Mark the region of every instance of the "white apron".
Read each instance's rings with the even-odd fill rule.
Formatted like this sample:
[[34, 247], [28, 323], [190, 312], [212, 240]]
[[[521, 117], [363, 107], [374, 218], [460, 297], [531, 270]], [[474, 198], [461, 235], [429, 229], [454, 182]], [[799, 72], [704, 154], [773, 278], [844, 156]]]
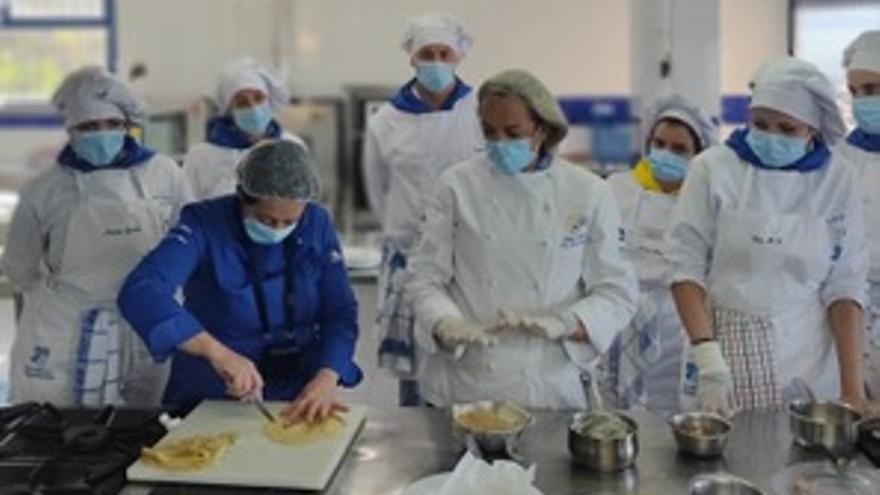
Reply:
[[12, 354], [11, 379], [11, 395], [13, 402], [32, 400], [49, 401], [57, 405], [96, 405], [122, 403], [132, 406], [158, 405], [167, 377], [167, 366], [154, 363], [146, 347], [119, 314], [115, 302], [118, 291], [127, 275], [167, 230], [172, 206], [151, 198], [142, 180], [133, 169], [111, 169], [85, 173], [73, 172], [80, 199], [70, 216], [64, 253], [58, 269], [44, 278], [36, 289], [26, 295]]
[[869, 297], [870, 304], [865, 314], [866, 327], [863, 344], [865, 363], [865, 379], [871, 398], [875, 400], [880, 399], [880, 281], [870, 280]]
[[713, 308], [716, 337], [733, 375], [735, 403], [745, 409], [778, 406], [792, 378], [799, 377], [812, 385], [819, 397], [836, 398], [839, 390], [838, 365], [824, 307], [819, 296], [819, 290], [831, 267], [833, 249], [827, 220], [819, 214], [811, 200], [803, 213], [781, 214], [750, 209], [748, 204], [749, 192], [755, 177], [754, 169], [750, 167], [746, 174], [737, 207], [720, 209], [717, 221], [715, 245], [709, 278], [710, 298]]
[[672, 205], [667, 196], [657, 193], [650, 193], [639, 186], [632, 213], [625, 220], [628, 229], [626, 243], [640, 281], [641, 298], [637, 313], [630, 325], [620, 333], [609, 351], [602, 359], [602, 389], [611, 393], [608, 397], [619, 407], [630, 407], [636, 402], [646, 401], [653, 409], [667, 413], [677, 412], [679, 405], [678, 393], [684, 347], [684, 331], [668, 286], [665, 282], [667, 266], [663, 254], [666, 247], [664, 235], [671, 218]]

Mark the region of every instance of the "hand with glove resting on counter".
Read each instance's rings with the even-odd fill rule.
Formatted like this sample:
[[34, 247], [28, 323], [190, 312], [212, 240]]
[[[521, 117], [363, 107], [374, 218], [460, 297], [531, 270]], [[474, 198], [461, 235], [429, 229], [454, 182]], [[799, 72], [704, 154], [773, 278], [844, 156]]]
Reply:
[[725, 361], [719, 344], [714, 341], [707, 341], [694, 345], [693, 350], [694, 361], [698, 371], [697, 396], [699, 410], [714, 412], [729, 418], [734, 412], [731, 398], [733, 393], [733, 381], [730, 369]]

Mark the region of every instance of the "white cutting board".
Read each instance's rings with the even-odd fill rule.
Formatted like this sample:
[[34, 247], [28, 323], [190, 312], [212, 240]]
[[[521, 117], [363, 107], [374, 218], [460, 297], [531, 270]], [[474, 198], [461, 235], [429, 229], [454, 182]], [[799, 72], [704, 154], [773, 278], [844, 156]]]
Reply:
[[[203, 470], [191, 472], [173, 472], [147, 465], [139, 460], [128, 468], [127, 474], [129, 481], [160, 482], [322, 490], [326, 487], [338, 465], [342, 460], [366, 418], [366, 407], [354, 406], [344, 415], [346, 425], [343, 433], [330, 439], [299, 445], [289, 446], [276, 443], [263, 436], [262, 428], [266, 421], [254, 405], [235, 401], [204, 401], [185, 418], [182, 423], [159, 441], [157, 445], [198, 434], [213, 435], [231, 431], [240, 435], [237, 443], [220, 459], [212, 466]], [[276, 415], [287, 403], [269, 403], [265, 405]]]

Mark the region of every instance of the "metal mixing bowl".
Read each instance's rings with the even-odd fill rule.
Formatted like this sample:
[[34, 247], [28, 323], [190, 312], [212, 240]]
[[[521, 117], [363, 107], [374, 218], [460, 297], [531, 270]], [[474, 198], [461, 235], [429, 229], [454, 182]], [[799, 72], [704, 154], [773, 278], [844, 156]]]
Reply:
[[688, 493], [691, 495], [765, 495], [764, 492], [745, 480], [728, 474], [720, 473], [715, 474], [705, 475], [698, 476], [691, 480]]
[[[581, 412], [574, 415], [568, 431], [568, 448], [575, 463], [596, 471], [605, 473], [616, 472], [630, 467], [634, 464], [639, 449], [637, 437], [638, 425], [631, 417], [618, 413], [593, 413]], [[598, 414], [613, 414], [627, 424], [628, 432], [619, 438], [599, 438], [584, 430], [583, 426], [589, 423], [590, 418]]]
[[[514, 456], [517, 445], [525, 429], [533, 423], [535, 417], [523, 408], [511, 403], [499, 401], [481, 401], [470, 403], [453, 405], [451, 409], [451, 417], [453, 425], [453, 430], [468, 446], [472, 451], [474, 446], [479, 452], [473, 453], [488, 456]], [[494, 414], [499, 414], [510, 419], [511, 425], [506, 428], [485, 429], [475, 428], [462, 422], [462, 415], [475, 411], [485, 411]]]
[[789, 407], [791, 432], [794, 440], [798, 445], [810, 449], [824, 450], [835, 462], [851, 457], [857, 450], [858, 430], [862, 415], [850, 407], [840, 402], [828, 401], [813, 402], [808, 400], [799, 400], [791, 403]]
[[704, 458], [711, 458], [720, 456], [726, 444], [732, 425], [729, 421], [716, 414], [705, 412], [689, 412], [674, 415], [669, 422], [671, 428], [679, 450], [687, 454]]

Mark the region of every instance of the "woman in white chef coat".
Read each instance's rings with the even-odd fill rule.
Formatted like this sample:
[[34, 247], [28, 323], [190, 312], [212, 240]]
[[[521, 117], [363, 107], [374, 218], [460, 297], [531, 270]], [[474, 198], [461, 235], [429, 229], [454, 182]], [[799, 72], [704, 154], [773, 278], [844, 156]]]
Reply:
[[870, 268], [868, 276], [870, 301], [865, 335], [866, 377], [868, 389], [875, 404], [874, 409], [880, 414], [880, 213], [876, 206], [880, 189], [880, 30], [862, 32], [845, 50], [843, 64], [847, 72], [848, 85], [852, 96], [852, 110], [857, 127], [835, 147], [834, 154], [853, 168], [862, 192], [866, 229], [869, 248]]
[[276, 113], [288, 103], [289, 93], [282, 77], [265, 65], [255, 59], [245, 58], [231, 62], [223, 68], [218, 78], [215, 99], [220, 114], [208, 121], [205, 142], [194, 145], [183, 158], [184, 169], [197, 201], [235, 193], [236, 181], [236, 166], [244, 153], [260, 142], [267, 139], [286, 139], [306, 147], [301, 138], [284, 130], [275, 118]]
[[689, 168], [689, 161], [703, 150], [717, 143], [717, 126], [706, 112], [680, 95], [671, 95], [660, 99], [646, 112], [645, 155], [632, 170], [615, 174], [607, 179], [620, 206], [626, 236], [626, 252], [633, 263], [639, 280], [640, 296], [636, 317], [618, 337], [602, 361], [602, 391], [610, 391], [611, 402], [620, 407], [628, 407], [637, 401], [644, 401], [659, 411], [676, 412], [679, 408], [679, 388], [684, 340], [684, 331], [668, 286], [669, 263], [663, 255], [665, 248], [664, 234], [669, 225], [678, 194]]
[[791, 379], [800, 378], [813, 387], [820, 398], [841, 399], [860, 408], [863, 395], [861, 336], [868, 264], [860, 196], [851, 170], [829, 153], [828, 149], [845, 133], [830, 81], [811, 64], [794, 58], [781, 58], [765, 63], [753, 78], [749, 125], [734, 132], [724, 145], [714, 147], [695, 158], [677, 203], [668, 238], [670, 259], [673, 264], [672, 292], [691, 341], [693, 362], [685, 383], [695, 380], [698, 407], [727, 414], [736, 409], [772, 408], [789, 397]]
[[407, 277], [406, 266], [417, 237], [426, 199], [441, 174], [451, 166], [472, 156], [483, 144], [476, 108], [476, 97], [470, 86], [456, 76], [456, 70], [472, 45], [472, 39], [459, 22], [447, 15], [434, 13], [417, 17], [409, 21], [401, 44], [415, 73], [414, 77], [400, 88], [389, 103], [369, 119], [363, 150], [363, 170], [370, 206], [381, 222], [383, 233], [383, 258], [379, 283], [377, 328], [380, 338], [379, 365], [400, 379], [400, 405], [415, 405], [420, 401], [415, 378], [415, 353], [412, 310], [402, 296]]
[[478, 91], [479, 114], [488, 150], [444, 172], [427, 208], [422, 237], [411, 264], [412, 280], [406, 287], [416, 315], [417, 341], [426, 354], [418, 375], [426, 402], [444, 407], [457, 402], [491, 399], [511, 401], [528, 407], [562, 409], [585, 407], [585, 399], [579, 378], [580, 370], [593, 365], [635, 313], [638, 285], [632, 268], [623, 255], [620, 216], [610, 188], [603, 180], [555, 156], [554, 150], [567, 131], [567, 122], [551, 93], [533, 75], [521, 70], [507, 70], [486, 81]]

